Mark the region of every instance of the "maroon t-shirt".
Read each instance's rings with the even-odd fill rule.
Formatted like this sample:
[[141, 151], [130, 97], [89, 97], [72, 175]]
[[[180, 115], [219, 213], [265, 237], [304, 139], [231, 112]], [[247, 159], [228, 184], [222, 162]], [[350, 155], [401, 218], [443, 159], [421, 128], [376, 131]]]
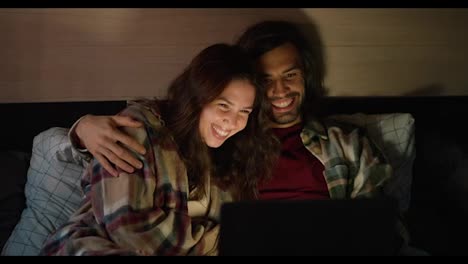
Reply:
[[297, 200], [314, 199], [329, 199], [328, 189], [323, 175], [324, 167], [318, 159], [306, 149], [302, 142], [300, 135], [303, 128], [303, 124], [298, 124], [288, 128], [277, 128], [273, 131], [282, 143], [280, 156], [273, 171], [272, 179], [266, 182], [260, 183], [258, 187], [259, 193], [259, 199], [263, 200], [280, 199], [293, 199]]

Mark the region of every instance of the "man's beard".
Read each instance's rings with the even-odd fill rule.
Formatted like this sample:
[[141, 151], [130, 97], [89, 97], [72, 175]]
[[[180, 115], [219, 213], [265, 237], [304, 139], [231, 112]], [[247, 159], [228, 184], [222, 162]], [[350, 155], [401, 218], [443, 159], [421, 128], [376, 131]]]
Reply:
[[285, 125], [293, 122], [301, 118], [301, 111], [302, 99], [299, 94], [294, 92], [285, 96], [290, 98], [295, 97], [294, 100], [300, 100], [299, 104], [298, 102], [293, 102], [296, 103], [296, 107], [287, 112], [279, 113], [275, 113], [273, 109], [272, 110], [272, 115], [271, 119], [273, 123], [280, 125]]
[[286, 113], [276, 113], [278, 114], [273, 113], [272, 122], [281, 125], [287, 124], [293, 122], [298, 119], [300, 115], [299, 112], [298, 106], [297, 108], [293, 109], [290, 111]]

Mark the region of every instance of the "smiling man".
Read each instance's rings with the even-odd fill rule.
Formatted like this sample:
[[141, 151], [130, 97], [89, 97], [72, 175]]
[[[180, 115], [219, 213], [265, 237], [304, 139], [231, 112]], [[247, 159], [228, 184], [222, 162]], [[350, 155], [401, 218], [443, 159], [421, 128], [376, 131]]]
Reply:
[[273, 119], [274, 127], [287, 127], [301, 122], [301, 108], [304, 92], [304, 80], [302, 74], [302, 67], [298, 64], [299, 60], [297, 50], [293, 44], [287, 43], [274, 49], [262, 56], [259, 60], [259, 68], [263, 74], [264, 84], [267, 88], [267, 93], [272, 105]]

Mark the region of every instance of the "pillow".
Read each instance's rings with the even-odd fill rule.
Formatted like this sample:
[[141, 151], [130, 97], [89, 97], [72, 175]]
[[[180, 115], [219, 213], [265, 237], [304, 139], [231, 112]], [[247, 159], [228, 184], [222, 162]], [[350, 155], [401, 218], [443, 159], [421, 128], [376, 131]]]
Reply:
[[8, 240], [3, 250], [2, 255], [37, 255], [48, 236], [66, 221], [74, 211], [78, 209], [83, 196], [80, 184], [81, 175], [87, 165], [86, 161], [72, 147], [67, 134], [69, 129], [61, 128], [52, 128], [37, 135], [34, 139], [30, 166], [27, 173], [27, 179], [25, 188], [26, 206], [22, 213], [21, 218]]
[[2, 151], [0, 154], [0, 170], [2, 174], [2, 182], [0, 185], [0, 249], [2, 248], [9, 237], [12, 231], [19, 220], [22, 212], [25, 206], [24, 188], [25, 186], [27, 171], [29, 166], [30, 154], [18, 151]]
[[397, 199], [400, 210], [407, 211], [409, 207], [411, 196], [411, 188], [413, 169], [413, 165], [415, 157], [415, 121], [412, 115], [408, 113], [376, 114], [369, 114], [358, 113], [350, 115], [334, 115], [330, 117], [338, 121], [351, 123], [365, 129], [369, 138], [383, 153], [393, 168], [394, 172], [392, 179], [388, 182], [384, 188], [386, 193]]

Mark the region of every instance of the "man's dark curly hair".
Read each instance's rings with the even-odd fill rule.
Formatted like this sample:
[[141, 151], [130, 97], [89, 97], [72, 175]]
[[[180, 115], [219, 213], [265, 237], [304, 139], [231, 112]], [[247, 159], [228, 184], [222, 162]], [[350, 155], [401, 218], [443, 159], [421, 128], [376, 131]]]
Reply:
[[298, 52], [303, 73], [305, 85], [305, 96], [304, 101], [301, 107], [301, 113], [304, 120], [306, 120], [317, 112], [320, 99], [325, 95], [324, 80], [325, 70], [323, 64], [322, 55], [318, 53], [319, 47], [315, 47], [311, 45], [304, 35], [296, 25], [287, 21], [263, 21], [249, 27], [239, 38], [236, 44], [245, 50], [256, 60], [266, 53], [284, 44], [289, 43], [295, 46]]

